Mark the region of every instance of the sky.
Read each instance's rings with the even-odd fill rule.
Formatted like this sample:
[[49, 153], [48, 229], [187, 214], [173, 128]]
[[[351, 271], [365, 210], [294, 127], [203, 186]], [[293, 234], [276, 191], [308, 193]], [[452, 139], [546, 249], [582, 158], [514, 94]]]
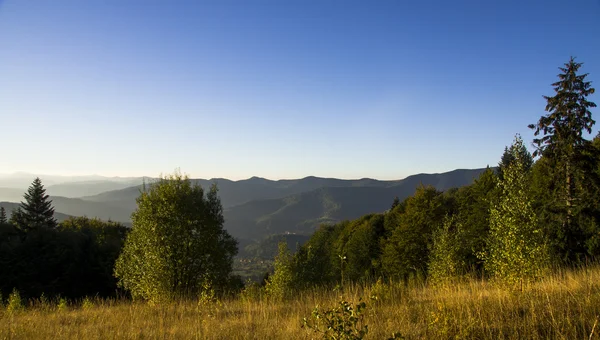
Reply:
[[[195, 178], [245, 179], [254, 176], [273, 179], [315, 177], [398, 179], [417, 173], [438, 173], [460, 168], [477, 168], [497, 165], [504, 149], [519, 132], [529, 145], [534, 134], [526, 127], [546, 113], [544, 95], [552, 95], [558, 69], [574, 55], [595, 87], [600, 87], [600, 0], [405, 1], [261, 0], [170, 1], [146, 0], [0, 0], [0, 173], [25, 172], [56, 175], [151, 176], [173, 172], [177, 168]], [[599, 92], [589, 98], [600, 103]], [[597, 120], [600, 110], [591, 111]]]

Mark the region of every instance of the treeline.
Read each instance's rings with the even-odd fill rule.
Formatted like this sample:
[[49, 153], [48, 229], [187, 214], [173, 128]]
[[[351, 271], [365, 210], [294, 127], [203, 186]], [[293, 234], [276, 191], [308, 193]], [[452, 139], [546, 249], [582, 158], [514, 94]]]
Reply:
[[53, 217], [54, 211], [39, 177], [32, 184], [19, 208], [13, 211], [9, 220], [5, 209], [0, 207], [0, 293], [6, 298], [14, 288], [25, 298], [39, 298], [43, 295], [50, 298], [58, 296], [71, 299], [76, 299], [88, 296], [113, 297], [126, 292], [117, 290], [117, 282], [113, 274], [115, 262], [120, 253], [129, 228], [119, 223], [83, 217], [71, 218], [59, 223]]
[[420, 186], [413, 195], [402, 202], [395, 200], [390, 210], [384, 213], [365, 216], [357, 220], [321, 226], [307, 242], [292, 257], [283, 244], [275, 263], [275, 271], [266, 282], [266, 288], [280, 295], [309, 286], [333, 285], [349, 281], [374, 280], [381, 278], [406, 281], [415, 278], [427, 279], [433, 283], [457, 278], [467, 274], [490, 278], [512, 284], [520, 284], [538, 278], [554, 266], [574, 266], [597, 259], [600, 255], [600, 134], [591, 140], [584, 138], [585, 133], [590, 134], [595, 123], [589, 109], [597, 106], [586, 98], [595, 91], [585, 79], [588, 74], [577, 74], [582, 64], [571, 59], [561, 70], [558, 81], [553, 84], [555, 96], [547, 96], [547, 114], [529, 126], [537, 137], [532, 141], [536, 151], [531, 155], [518, 134], [511, 146], [506, 147], [496, 169], [489, 168], [469, 186], [441, 192], [431, 187]]

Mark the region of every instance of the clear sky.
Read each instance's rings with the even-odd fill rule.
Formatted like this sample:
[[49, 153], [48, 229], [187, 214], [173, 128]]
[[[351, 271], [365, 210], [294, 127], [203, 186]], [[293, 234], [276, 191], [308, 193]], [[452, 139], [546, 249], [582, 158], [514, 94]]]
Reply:
[[[520, 132], [528, 144], [533, 134], [526, 128], [544, 113], [544, 95], [551, 95], [559, 66], [575, 55], [599, 92], [591, 98], [600, 105], [600, 0], [404, 1], [256, 0], [231, 1], [85, 0], [0, 0], [0, 173], [23, 171], [46, 174], [128, 176], [155, 176], [178, 168], [194, 177], [239, 179], [257, 176], [275, 179], [314, 175], [323, 177], [397, 179], [416, 173], [429, 173], [497, 164], [504, 148]], [[595, 118], [600, 121], [600, 110], [594, 110]]]

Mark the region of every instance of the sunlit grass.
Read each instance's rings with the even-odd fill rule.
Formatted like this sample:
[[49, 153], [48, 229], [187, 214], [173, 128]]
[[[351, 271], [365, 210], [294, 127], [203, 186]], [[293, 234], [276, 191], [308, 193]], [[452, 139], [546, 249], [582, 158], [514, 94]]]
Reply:
[[323, 289], [313, 289], [296, 294], [294, 299], [286, 302], [273, 302], [263, 298], [245, 299], [239, 298], [222, 300], [217, 303], [206, 303], [195, 301], [176, 302], [157, 306], [123, 300], [90, 300], [58, 308], [57, 304], [40, 301], [31, 302], [24, 310], [8, 312], [6, 306], [0, 310], [0, 339], [27, 339], [53, 338], [58, 339], [105, 339], [109, 338], [138, 339], [152, 338], [171, 339], [189, 338], [210, 339], [311, 339], [319, 336], [301, 327], [303, 317], [308, 317], [315, 306], [334, 307], [342, 295], [347, 301], [356, 302], [361, 298], [368, 302], [365, 321], [369, 328], [368, 339], [384, 339], [399, 331], [408, 339], [549, 339], [600, 339], [600, 266], [571, 271], [561, 271], [537, 283], [524, 287], [523, 292], [502, 289], [481, 280], [473, 279], [461, 283], [435, 288], [416, 284], [408, 286], [402, 284], [350, 285], [343, 292]]

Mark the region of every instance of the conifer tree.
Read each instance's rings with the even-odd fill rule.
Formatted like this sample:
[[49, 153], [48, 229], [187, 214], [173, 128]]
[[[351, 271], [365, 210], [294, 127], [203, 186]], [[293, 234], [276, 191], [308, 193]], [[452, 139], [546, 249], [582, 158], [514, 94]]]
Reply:
[[58, 223], [54, 216], [54, 209], [52, 206], [52, 201], [47, 198], [49, 198], [39, 178], [36, 178], [32, 183], [28, 190], [24, 195], [25, 201], [21, 203], [18, 209], [14, 211], [11, 220], [19, 229], [27, 231], [32, 230], [37, 230], [41, 228], [48, 228], [52, 229], [57, 227]]
[[536, 124], [530, 124], [529, 128], [533, 129], [535, 136], [541, 136], [532, 140], [537, 147], [534, 156], [541, 155], [550, 165], [552, 170], [550, 174], [555, 185], [559, 190], [555, 191], [562, 203], [558, 206], [560, 213], [557, 217], [561, 219], [562, 229], [553, 233], [560, 235], [564, 260], [575, 260], [584, 249], [581, 227], [577, 225], [576, 216], [584, 200], [582, 194], [586, 185], [583, 182], [587, 176], [582, 168], [582, 160], [589, 147], [590, 142], [583, 137], [584, 132], [591, 133], [594, 122], [590, 109], [596, 107], [595, 103], [587, 100], [588, 95], [594, 94], [595, 89], [591, 87], [591, 82], [585, 80], [588, 74], [577, 74], [582, 64], [571, 58], [565, 66], [560, 68], [559, 81], [552, 84], [555, 92], [554, 96], [544, 96], [547, 102], [546, 109], [548, 114], [541, 117]]
[[0, 207], [0, 224], [7, 224], [8, 222], [5, 209], [4, 207]]
[[514, 153], [517, 152], [521, 158], [523, 162], [523, 167], [525, 171], [529, 171], [533, 165], [533, 158], [527, 149], [524, 144], [520, 144], [519, 148], [515, 149], [516, 145], [511, 145], [511, 147], [505, 147], [504, 152], [498, 165], [498, 177], [503, 180], [503, 172], [506, 168], [510, 164], [515, 161]]

